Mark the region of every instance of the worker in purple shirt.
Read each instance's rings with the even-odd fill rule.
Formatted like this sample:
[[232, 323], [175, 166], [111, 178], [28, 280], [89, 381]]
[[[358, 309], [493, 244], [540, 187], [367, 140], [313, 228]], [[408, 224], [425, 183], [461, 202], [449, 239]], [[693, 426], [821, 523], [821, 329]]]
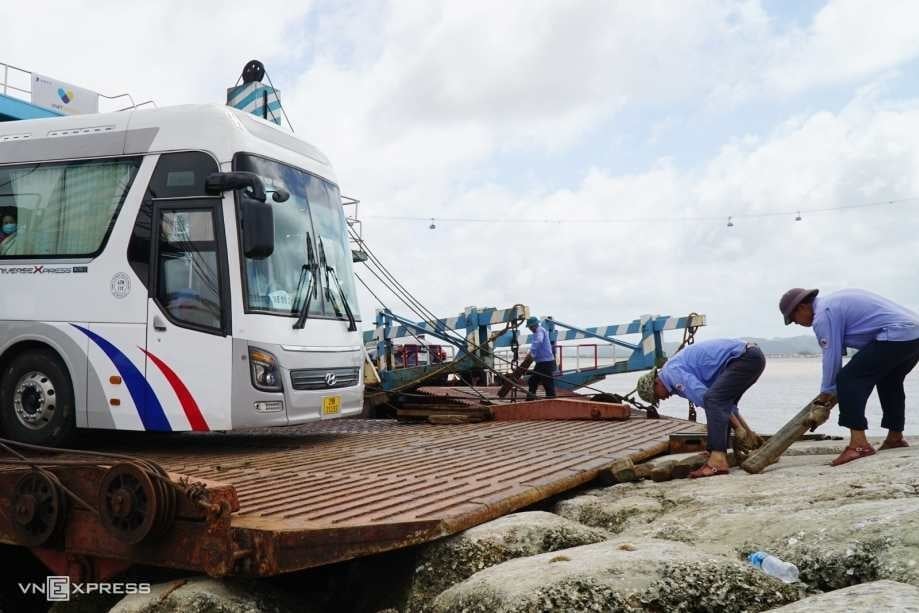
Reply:
[[543, 385], [548, 398], [556, 397], [555, 386], [555, 378], [556, 363], [554, 357], [554, 353], [548, 333], [544, 328], [539, 325], [539, 318], [532, 316], [527, 319], [526, 325], [531, 330], [532, 334], [528, 356], [531, 356], [535, 364], [533, 371], [529, 378], [527, 400], [535, 400], [538, 386]]
[[761, 350], [754, 344], [737, 339], [713, 339], [688, 345], [669, 359], [660, 369], [654, 369], [640, 378], [637, 385], [637, 392], [642, 399], [653, 404], [674, 394], [683, 397], [704, 408], [706, 415], [709, 458], [703, 466], [689, 474], [690, 478], [710, 477], [729, 473], [727, 450], [730, 428], [733, 422], [749, 430], [739, 414], [738, 403], [743, 394], [757, 381], [765, 367], [765, 358]]
[[[903, 384], [905, 377], [919, 363], [919, 314], [878, 295], [859, 289], [842, 290], [825, 296], [818, 296], [819, 290], [794, 288], [784, 294], [779, 305], [787, 326], [791, 322], [812, 328], [823, 351], [823, 373], [819, 401], [824, 402], [836, 396], [839, 403], [839, 425], [850, 429], [850, 444], [831, 464], [835, 466], [876, 453], [864, 434], [868, 426], [865, 414], [867, 399], [876, 386], [883, 413], [881, 425], [889, 431], [880, 450], [909, 446], [902, 436], [905, 422], [905, 396]], [[842, 357], [847, 347], [859, 350], [843, 367]]]

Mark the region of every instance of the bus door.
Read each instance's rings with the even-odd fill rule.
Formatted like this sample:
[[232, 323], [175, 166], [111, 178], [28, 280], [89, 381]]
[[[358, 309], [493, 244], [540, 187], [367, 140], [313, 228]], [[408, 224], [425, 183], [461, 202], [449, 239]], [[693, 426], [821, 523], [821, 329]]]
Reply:
[[230, 428], [230, 373], [231, 365], [230, 308], [225, 235], [222, 222], [221, 198], [190, 198], [155, 202], [153, 207], [151, 281], [147, 318], [146, 375], [153, 398], [148, 399], [147, 408], [155, 413], [159, 406], [170, 430], [221, 430]]

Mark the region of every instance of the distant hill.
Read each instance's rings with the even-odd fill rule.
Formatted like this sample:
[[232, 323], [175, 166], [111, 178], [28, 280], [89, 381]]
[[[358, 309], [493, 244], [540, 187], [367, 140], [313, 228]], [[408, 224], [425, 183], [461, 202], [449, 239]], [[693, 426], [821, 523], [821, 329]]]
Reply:
[[[814, 335], [800, 335], [794, 337], [774, 338], [770, 339], [754, 337], [743, 337], [746, 341], [755, 343], [768, 355], [819, 355], [821, 351]], [[664, 348], [667, 354], [671, 355], [679, 346], [679, 342], [664, 342]], [[600, 357], [610, 357], [613, 348], [600, 345], [598, 352]], [[626, 350], [620, 348], [616, 350], [617, 356], [622, 357]], [[700, 336], [699, 340], [706, 340]]]
[[[743, 337], [744, 340], [755, 343], [760, 347], [765, 354], [772, 355], [782, 354], [785, 355], [817, 355], [821, 354], [821, 349], [814, 335], [801, 335], [793, 337], [775, 338], [770, 339], [754, 337]], [[676, 342], [671, 343], [665, 343], [665, 351], [670, 355], [680, 344]]]

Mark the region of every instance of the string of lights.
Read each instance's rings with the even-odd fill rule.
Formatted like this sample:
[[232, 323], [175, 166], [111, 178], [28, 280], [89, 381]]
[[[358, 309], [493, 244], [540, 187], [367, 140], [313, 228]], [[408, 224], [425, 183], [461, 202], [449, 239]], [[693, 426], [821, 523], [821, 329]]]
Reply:
[[873, 201], [855, 204], [809, 208], [791, 209], [779, 211], [745, 212], [731, 214], [726, 218], [722, 215], [678, 216], [656, 217], [652, 216], [619, 218], [543, 218], [523, 217], [517, 218], [503, 217], [460, 217], [389, 215], [367, 215], [362, 218], [368, 220], [403, 221], [422, 221], [430, 223], [429, 228], [433, 230], [438, 222], [445, 223], [481, 223], [496, 224], [500, 223], [523, 224], [618, 224], [684, 222], [726, 222], [727, 227], [733, 227], [736, 220], [787, 217], [797, 222], [803, 221], [805, 214], [822, 214], [877, 207], [892, 206], [919, 202], [919, 196], [913, 197]]

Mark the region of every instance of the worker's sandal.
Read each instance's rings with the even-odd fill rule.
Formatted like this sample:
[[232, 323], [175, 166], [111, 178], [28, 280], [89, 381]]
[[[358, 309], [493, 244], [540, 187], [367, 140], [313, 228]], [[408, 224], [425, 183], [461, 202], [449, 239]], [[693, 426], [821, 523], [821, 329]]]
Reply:
[[855, 447], [847, 446], [839, 456], [831, 462], [831, 466], [837, 466], [855, 460], [873, 455], [877, 452], [875, 450], [870, 444], [865, 447]]
[[894, 441], [885, 440], [878, 450], [880, 451], [897, 448], [910, 447], [906, 440], [902, 439]]
[[693, 479], [709, 477], [721, 475], [726, 475], [730, 472], [728, 468], [717, 468], [707, 463], [688, 474], [688, 478]]

